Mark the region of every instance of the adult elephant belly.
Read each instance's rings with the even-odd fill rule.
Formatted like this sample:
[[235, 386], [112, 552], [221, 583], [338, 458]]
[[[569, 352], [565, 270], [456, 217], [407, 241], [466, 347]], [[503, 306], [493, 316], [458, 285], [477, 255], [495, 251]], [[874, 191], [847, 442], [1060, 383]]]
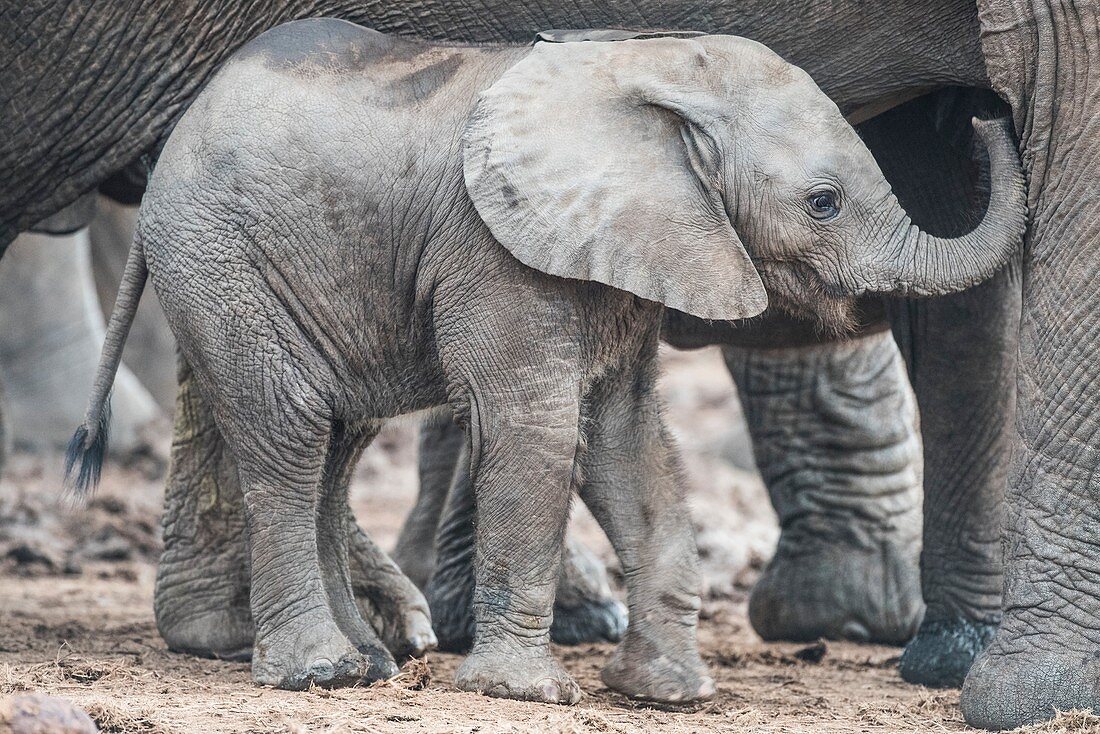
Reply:
[[0, 15], [0, 36], [26, 41], [13, 49], [14, 61], [0, 70], [0, 117], [6, 142], [0, 156], [5, 179], [0, 185], [0, 249], [21, 231], [96, 187], [146, 153], [153, 153], [213, 71], [240, 46], [268, 28], [296, 18], [327, 16], [341, 18], [386, 32], [460, 41], [529, 42], [536, 32], [550, 28], [619, 27], [678, 28], [743, 35], [760, 41], [807, 70], [819, 85], [847, 111], [935, 84], [987, 85], [978, 39], [976, 9], [964, 0], [935, 0], [925, 3], [865, 3], [854, 0], [825, 4], [779, 4], [765, 0], [713, 0], [573, 2], [530, 0], [404, 0], [349, 3], [344, 0], [267, 0], [242, 7], [229, 0], [193, 5], [160, 0], [136, 4], [118, 3], [96, 6], [74, 23], [63, 0], [29, 0], [19, 12]]

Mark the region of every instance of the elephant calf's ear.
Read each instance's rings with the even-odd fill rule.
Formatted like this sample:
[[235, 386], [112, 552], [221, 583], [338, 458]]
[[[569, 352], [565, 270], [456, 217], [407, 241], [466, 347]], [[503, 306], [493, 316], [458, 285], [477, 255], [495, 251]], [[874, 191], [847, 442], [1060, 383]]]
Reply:
[[764, 288], [715, 191], [696, 174], [689, 151], [690, 137], [680, 134], [686, 120], [659, 101], [681, 93], [708, 94], [691, 75], [706, 58], [702, 46], [691, 40], [664, 39], [610, 43], [539, 44], [483, 94], [465, 132], [464, 169], [466, 186], [478, 212], [496, 239], [525, 265], [556, 276], [600, 282], [705, 319], [739, 319], [759, 314], [768, 305]]

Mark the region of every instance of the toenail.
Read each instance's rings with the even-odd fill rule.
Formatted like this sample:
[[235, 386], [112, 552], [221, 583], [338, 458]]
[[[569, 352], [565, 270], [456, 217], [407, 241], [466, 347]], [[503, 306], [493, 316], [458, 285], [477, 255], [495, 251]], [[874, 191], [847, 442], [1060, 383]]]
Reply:
[[549, 702], [556, 703], [560, 701], [561, 695], [561, 689], [558, 683], [552, 679], [544, 679], [537, 684], [538, 688], [542, 694], [543, 699]]
[[716, 690], [715, 684], [712, 678], [706, 676], [703, 680], [699, 688], [697, 696], [700, 698], [710, 698], [715, 694]]

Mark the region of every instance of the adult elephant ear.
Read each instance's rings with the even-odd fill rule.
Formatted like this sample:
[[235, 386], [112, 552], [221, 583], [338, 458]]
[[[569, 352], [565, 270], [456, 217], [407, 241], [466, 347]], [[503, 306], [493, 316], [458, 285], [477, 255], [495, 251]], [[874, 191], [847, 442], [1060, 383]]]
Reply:
[[539, 43], [482, 95], [466, 129], [464, 143], [464, 173], [468, 193], [495, 238], [525, 265], [556, 276], [600, 282], [702, 318], [730, 320], [755, 316], [767, 307], [767, 297], [759, 276], [731, 223], [724, 204], [718, 149], [707, 128], [715, 128], [715, 111], [723, 109], [720, 93], [707, 88], [709, 58], [703, 45], [688, 39], [663, 38], [613, 42]]

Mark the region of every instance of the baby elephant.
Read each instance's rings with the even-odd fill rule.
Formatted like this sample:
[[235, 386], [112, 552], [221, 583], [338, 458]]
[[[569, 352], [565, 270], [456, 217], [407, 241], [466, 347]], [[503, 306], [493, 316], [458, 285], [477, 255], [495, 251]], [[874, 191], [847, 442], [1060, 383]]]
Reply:
[[[700, 579], [677, 460], [653, 387], [663, 304], [706, 319], [742, 319], [766, 308], [763, 280], [788, 308], [819, 313], [827, 328], [843, 329], [851, 317], [853, 294], [872, 289], [918, 293], [965, 287], [993, 273], [1017, 247], [1023, 221], [1020, 175], [994, 180], [990, 212], [953, 267], [933, 258], [952, 244], [915, 231], [856, 133], [806, 75], [754, 41], [724, 36], [568, 43], [502, 48], [433, 45], [390, 37], [341, 21], [319, 19], [285, 24], [249, 43], [211, 80], [169, 137], [148, 188], [86, 421], [73, 439], [84, 482], [93, 479], [105, 436], [105, 400], [137, 299], [148, 273], [181, 348], [238, 463], [248, 521], [255, 681], [287, 688], [347, 684], [395, 673], [394, 661], [359, 615], [349, 587], [345, 501], [352, 466], [387, 418], [447, 405], [466, 429], [477, 510], [475, 644], [455, 676], [459, 688], [506, 697], [571, 704], [581, 692], [549, 651], [549, 629], [572, 487], [576, 486], [618, 552], [628, 586], [629, 628], [602, 676], [609, 686], [630, 696], [661, 701], [703, 699], [715, 691], [695, 645]], [[991, 156], [1016, 160], [1011, 140], [990, 136]]]

